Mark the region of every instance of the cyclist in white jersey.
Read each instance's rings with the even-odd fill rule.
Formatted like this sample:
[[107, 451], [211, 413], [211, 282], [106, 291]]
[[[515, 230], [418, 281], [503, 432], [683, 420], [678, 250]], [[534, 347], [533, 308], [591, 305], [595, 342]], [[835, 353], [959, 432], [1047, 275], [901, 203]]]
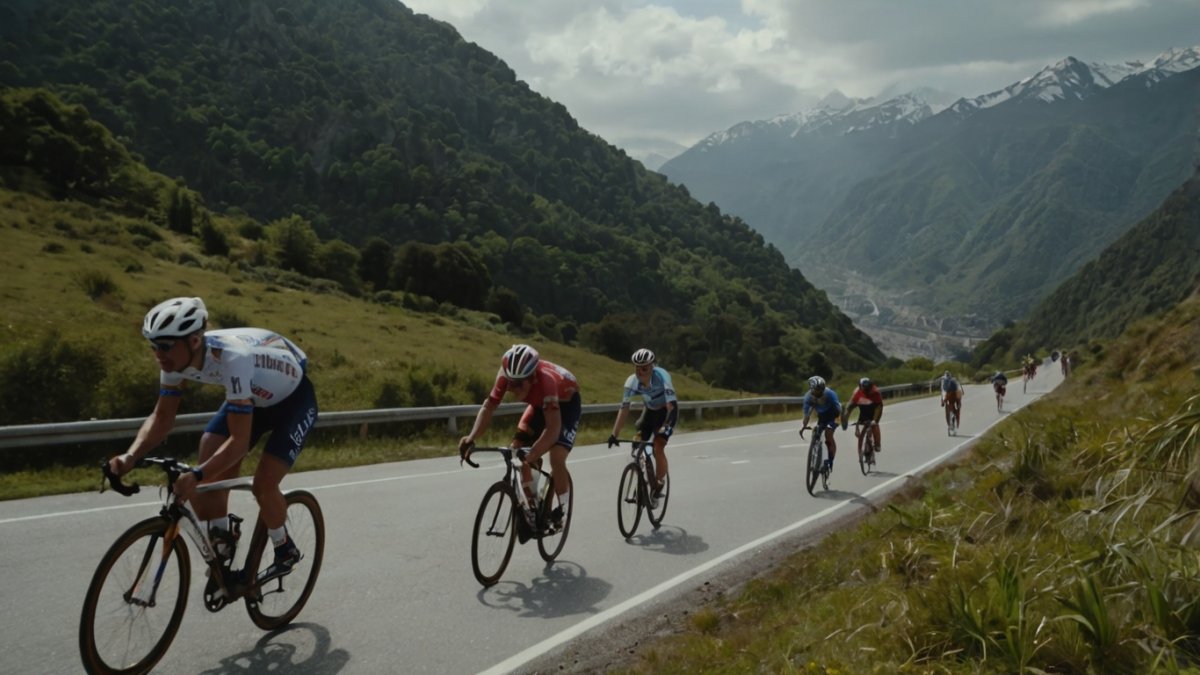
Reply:
[[227, 399], [206, 427], [200, 442], [198, 462], [191, 473], [178, 477], [174, 489], [181, 499], [190, 500], [198, 518], [207, 522], [223, 558], [232, 556], [234, 542], [228, 511], [228, 491], [194, 493], [197, 482], [213, 482], [238, 477], [242, 461], [264, 433], [271, 432], [254, 477], [253, 490], [263, 520], [275, 546], [275, 560], [263, 580], [287, 574], [302, 555], [285, 531], [286, 503], [279, 486], [283, 477], [290, 471], [319, 413], [314, 390], [306, 375], [307, 358], [303, 351], [284, 337], [262, 328], [238, 328], [207, 331], [207, 311], [201, 298], [174, 298], [155, 306], [146, 316], [142, 328], [160, 368], [160, 390], [157, 404], [126, 453], [110, 459], [111, 470], [122, 476], [167, 436], [174, 424], [185, 380], [224, 386]]
[[672, 434], [677, 421], [678, 403], [670, 374], [664, 369], [656, 365], [656, 357], [651, 350], [642, 347], [632, 355], [631, 360], [635, 367], [635, 373], [629, 376], [623, 387], [623, 399], [608, 442], [610, 448], [618, 444], [617, 438], [626, 421], [633, 396], [640, 395], [644, 402], [644, 408], [635, 425], [639, 441], [652, 439], [654, 452], [655, 476], [654, 496], [659, 497], [668, 469], [665, 447]]

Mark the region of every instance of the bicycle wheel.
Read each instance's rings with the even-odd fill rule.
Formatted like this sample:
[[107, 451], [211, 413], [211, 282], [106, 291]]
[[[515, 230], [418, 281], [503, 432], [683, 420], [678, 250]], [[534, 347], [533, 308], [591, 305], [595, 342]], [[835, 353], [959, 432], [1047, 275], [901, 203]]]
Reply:
[[472, 566], [475, 577], [485, 588], [494, 585], [504, 572], [511, 557], [516, 539], [516, 518], [520, 517], [515, 496], [506, 482], [498, 481], [491, 486], [484, 496], [475, 519], [471, 551]]
[[665, 515], [669, 499], [670, 489], [670, 477], [669, 473], [663, 477], [663, 484], [661, 492], [655, 504], [652, 498], [651, 489], [648, 489], [648, 503], [652, 506], [647, 511], [647, 515], [655, 530], [660, 526]]
[[[858, 457], [858, 461], [862, 475], [866, 475], [870, 472], [868, 458], [871, 451], [871, 440], [869, 437], [865, 439], [864, 438], [862, 446], [859, 450]], [[865, 431], [864, 433], [869, 433], [869, 431]]]
[[639, 523], [643, 506], [640, 482], [636, 463], [630, 462], [623, 471], [620, 479], [618, 497], [618, 525], [621, 535], [627, 539], [633, 535]]
[[[538, 549], [543, 560], [549, 563], [554, 561], [563, 548], [568, 537], [574, 510], [573, 505], [574, 498], [573, 481], [568, 479], [569, 503], [565, 506], [566, 516], [563, 521], [561, 530], [550, 531], [544, 530], [538, 538]], [[543, 502], [538, 525], [543, 526], [550, 522], [550, 515], [560, 504], [560, 497], [553, 488], [553, 483], [547, 493], [547, 497]]]
[[822, 451], [820, 437], [821, 432], [817, 429], [810, 444], [806, 474], [806, 483], [807, 489], [810, 495], [814, 495], [814, 489], [822, 467]]
[[177, 633], [185, 610], [190, 577], [190, 563], [183, 537], [176, 535], [168, 548], [163, 541], [170, 521], [157, 516], [136, 524], [119, 537], [101, 559], [86, 593], [80, 621], [79, 644], [84, 667], [89, 674], [146, 673], [162, 658]]
[[[247, 611], [254, 624], [265, 630], [273, 630], [291, 622], [304, 607], [315, 586], [322, 565], [325, 540], [325, 530], [322, 511], [315, 497], [307, 491], [297, 490], [284, 494], [287, 505], [286, 526], [288, 537], [293, 540], [303, 557], [289, 573], [247, 591], [245, 602]], [[270, 541], [265, 524], [259, 519], [256, 525], [248, 554], [244, 572], [256, 578], [273, 564], [273, 549], [267, 554]]]

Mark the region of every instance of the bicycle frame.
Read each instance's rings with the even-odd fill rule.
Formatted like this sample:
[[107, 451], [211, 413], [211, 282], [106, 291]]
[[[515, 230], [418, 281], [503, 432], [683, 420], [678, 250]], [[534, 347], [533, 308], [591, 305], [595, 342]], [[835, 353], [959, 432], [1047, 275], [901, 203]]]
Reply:
[[[496, 452], [502, 456], [505, 467], [505, 475], [502, 480], [511, 486], [517, 497], [518, 503], [526, 514], [532, 513], [536, 516], [538, 512], [537, 505], [530, 503], [520, 480], [520, 466], [524, 464], [523, 460], [532, 449], [528, 447], [517, 448], [503, 447], [476, 447], [461, 459], [474, 468], [481, 466], [470, 459], [470, 454], [478, 452]], [[533, 472], [533, 486], [534, 498], [540, 502], [543, 497], [543, 487], [547, 490], [552, 488], [552, 477], [550, 473], [544, 470], [540, 466], [528, 465]], [[538, 484], [540, 480], [545, 482], [543, 486]]]
[[[213, 545], [189, 502], [179, 500], [173, 489], [176, 479], [192, 469], [186, 464], [170, 458], [150, 457], [139, 460], [138, 467], [159, 466], [167, 476], [167, 484], [160, 515], [170, 523], [163, 538], [164, 552], [151, 584], [136, 583], [131, 596], [140, 603], [153, 604], [159, 584], [170, 558], [169, 553], [181, 530], [199, 552], [208, 567], [220, 578], [219, 561]], [[197, 494], [226, 490], [252, 490], [252, 477], [240, 477], [195, 486]], [[140, 485], [123, 483], [120, 477], [111, 472], [107, 464], [103, 464], [102, 469], [106, 479], [114, 491], [129, 496], [140, 491]]]

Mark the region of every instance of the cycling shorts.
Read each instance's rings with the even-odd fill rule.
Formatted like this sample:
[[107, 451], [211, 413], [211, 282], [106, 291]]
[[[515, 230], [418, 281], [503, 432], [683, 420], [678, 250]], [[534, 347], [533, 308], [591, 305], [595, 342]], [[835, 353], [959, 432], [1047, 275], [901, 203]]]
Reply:
[[994, 389], [996, 393], [1000, 394], [1002, 396], [1006, 394], [1006, 385], [998, 382], [993, 384]]
[[652, 410], [648, 408], [644, 408], [635, 425], [639, 437], [644, 440], [652, 439], [655, 436], [660, 436], [664, 438], [669, 439], [673, 433], [673, 427], [668, 428], [665, 433], [658, 433], [658, 429], [660, 429], [667, 420], [669, 412], [669, 408], [665, 406], [656, 410]]
[[[570, 399], [560, 405], [561, 423], [560, 433], [554, 444], [564, 447], [568, 452], [572, 449], [580, 421], [582, 408], [580, 395], [577, 391]], [[526, 432], [535, 440], [545, 429], [545, 418], [544, 411], [541, 407], [532, 405], [527, 407], [518, 424], [518, 430]]]
[[[272, 432], [264, 449], [264, 454], [269, 454], [283, 461], [288, 467], [292, 467], [303, 448], [307, 437], [318, 416], [318, 408], [314, 389], [310, 380], [304, 375], [294, 391], [283, 400], [271, 407], [255, 407], [252, 414], [251, 437], [249, 447], [253, 448], [265, 433]], [[225, 437], [230, 435], [227, 417], [229, 404], [225, 401], [203, 431]]]

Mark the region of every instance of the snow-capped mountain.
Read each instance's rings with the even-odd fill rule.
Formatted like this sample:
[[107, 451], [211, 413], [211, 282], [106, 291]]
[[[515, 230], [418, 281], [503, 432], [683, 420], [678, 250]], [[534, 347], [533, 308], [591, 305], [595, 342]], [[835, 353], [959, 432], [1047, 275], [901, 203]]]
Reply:
[[1034, 75], [999, 90], [970, 99], [962, 98], [949, 107], [951, 113], [961, 117], [1012, 100], [1038, 101], [1046, 103], [1071, 99], [1082, 100], [1129, 77], [1144, 76], [1151, 82], [1159, 81], [1174, 74], [1200, 67], [1200, 46], [1184, 49], [1172, 49], [1158, 56], [1149, 64], [1133, 61], [1120, 64], [1084, 63], [1073, 57], [1069, 57], [1043, 69]]
[[794, 138], [806, 135], [818, 135], [839, 136], [892, 126], [912, 126], [936, 113], [942, 106], [936, 107], [920, 94], [913, 92], [902, 94], [880, 102], [877, 98], [849, 98], [835, 90], [820, 101], [816, 107], [806, 111], [778, 116], [767, 120], [743, 122], [723, 131], [712, 134], [697, 144], [696, 149], [701, 151], [752, 136], [784, 136]]

